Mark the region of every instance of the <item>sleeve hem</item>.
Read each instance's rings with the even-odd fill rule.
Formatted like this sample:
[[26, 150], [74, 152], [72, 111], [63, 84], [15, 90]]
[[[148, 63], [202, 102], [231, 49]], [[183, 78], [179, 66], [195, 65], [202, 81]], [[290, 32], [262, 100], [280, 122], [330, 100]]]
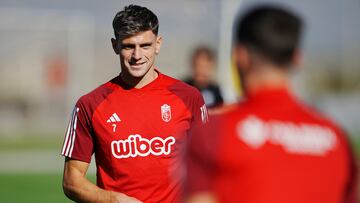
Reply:
[[82, 156], [72, 155], [74, 156], [69, 156], [62, 154], [61, 155], [61, 156], [69, 158], [75, 160], [82, 161], [87, 163], [91, 163], [91, 156], [90, 158]]

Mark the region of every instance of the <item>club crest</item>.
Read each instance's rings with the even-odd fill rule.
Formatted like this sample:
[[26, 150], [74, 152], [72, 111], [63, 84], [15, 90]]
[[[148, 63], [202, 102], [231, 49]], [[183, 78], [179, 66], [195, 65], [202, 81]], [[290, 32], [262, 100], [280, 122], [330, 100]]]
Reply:
[[171, 107], [167, 104], [165, 104], [161, 106], [161, 116], [163, 121], [165, 122], [169, 122], [171, 119]]

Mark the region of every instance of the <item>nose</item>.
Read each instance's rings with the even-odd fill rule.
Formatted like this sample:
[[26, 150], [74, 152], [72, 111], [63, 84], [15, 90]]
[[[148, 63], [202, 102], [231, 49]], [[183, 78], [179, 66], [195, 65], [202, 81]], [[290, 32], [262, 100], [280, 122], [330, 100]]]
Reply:
[[132, 58], [136, 60], [142, 59], [141, 58], [141, 51], [140, 47], [135, 47], [135, 48], [133, 52]]

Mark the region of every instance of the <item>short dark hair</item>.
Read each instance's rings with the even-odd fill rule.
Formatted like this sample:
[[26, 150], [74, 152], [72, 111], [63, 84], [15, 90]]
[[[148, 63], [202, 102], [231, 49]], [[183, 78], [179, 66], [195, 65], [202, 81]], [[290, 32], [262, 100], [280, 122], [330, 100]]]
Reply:
[[235, 42], [243, 45], [249, 49], [254, 51], [274, 64], [283, 66], [290, 64], [295, 51], [299, 47], [303, 24], [300, 17], [284, 8], [273, 5], [265, 5], [261, 6], [257, 6], [246, 13], [242, 18], [240, 15], [235, 25]]
[[124, 7], [124, 10], [118, 12], [115, 16], [113, 20], [113, 27], [116, 40], [117, 39], [122, 39], [133, 36], [141, 32], [147, 31], [151, 30], [155, 35], [158, 35], [159, 23], [157, 16], [150, 10], [145, 7], [140, 6], [136, 5], [129, 5]]
[[215, 52], [211, 48], [207, 46], [202, 45], [197, 47], [196, 47], [191, 56], [191, 62], [193, 66], [195, 62], [195, 61], [199, 56], [204, 54], [208, 60], [213, 61], [215, 61]]

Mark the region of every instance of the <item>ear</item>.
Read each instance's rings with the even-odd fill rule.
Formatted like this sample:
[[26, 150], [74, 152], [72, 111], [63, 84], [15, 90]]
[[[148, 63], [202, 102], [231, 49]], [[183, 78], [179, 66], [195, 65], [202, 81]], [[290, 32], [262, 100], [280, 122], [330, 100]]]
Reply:
[[119, 53], [119, 49], [117, 40], [113, 38], [111, 38], [111, 41], [114, 52], [118, 55]]
[[162, 43], [162, 37], [161, 36], [157, 36], [155, 44], [155, 51], [156, 55], [160, 53], [160, 51]]
[[238, 68], [239, 72], [243, 72], [247, 71], [250, 67], [251, 63], [250, 55], [248, 50], [245, 46], [241, 45], [236, 45], [233, 50], [233, 58], [237, 67], [237, 70]]

